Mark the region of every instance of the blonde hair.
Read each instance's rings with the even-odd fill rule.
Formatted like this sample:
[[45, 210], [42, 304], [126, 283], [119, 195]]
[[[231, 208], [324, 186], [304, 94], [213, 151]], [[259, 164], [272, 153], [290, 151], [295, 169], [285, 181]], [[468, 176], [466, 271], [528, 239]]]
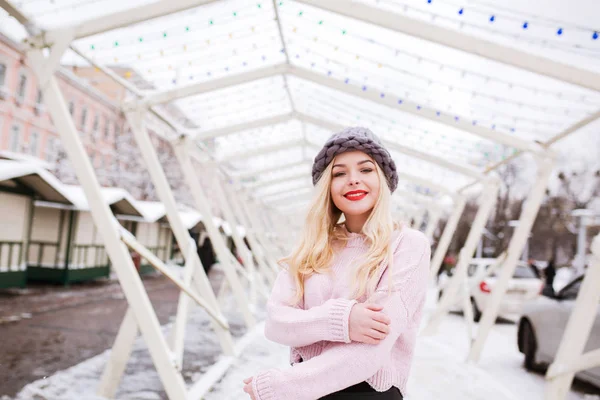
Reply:
[[[345, 232], [337, 227], [342, 214], [332, 201], [330, 188], [332, 180], [332, 171], [334, 162], [332, 161], [324, 171], [316, 185], [314, 195], [311, 200], [300, 240], [297, 246], [290, 255], [280, 260], [280, 263], [289, 265], [288, 271], [294, 280], [296, 291], [291, 303], [296, 306], [303, 299], [305, 279], [316, 273], [328, 273], [334, 255], [333, 246], [333, 240], [348, 241]], [[400, 224], [393, 221], [391, 211], [391, 193], [385, 176], [379, 165], [375, 164], [380, 184], [379, 195], [373, 208], [361, 231], [369, 245], [368, 251], [359, 259], [355, 261], [358, 265], [354, 282], [353, 298], [357, 299], [366, 294], [370, 295], [374, 292], [377, 284], [378, 271], [386, 257], [391, 261], [391, 250], [390, 241], [393, 231], [400, 228]]]

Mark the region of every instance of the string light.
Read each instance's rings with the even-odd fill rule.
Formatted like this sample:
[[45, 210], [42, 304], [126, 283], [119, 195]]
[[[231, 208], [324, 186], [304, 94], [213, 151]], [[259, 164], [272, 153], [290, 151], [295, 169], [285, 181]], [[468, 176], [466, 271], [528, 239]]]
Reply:
[[[477, 96], [498, 102], [500, 101], [520, 108], [525, 107], [541, 112], [546, 112], [550, 113], [563, 112], [569, 109], [562, 107], [550, 107], [524, 103], [507, 98], [500, 99], [496, 96], [489, 95], [481, 92], [474, 91], [470, 89], [466, 89], [456, 88], [460, 91], [473, 96]], [[433, 80], [426, 76], [411, 72], [400, 68], [394, 67], [385, 63], [385, 67], [392, 70], [397, 73], [402, 73], [414, 78], [415, 77], [424, 81], [426, 80], [429, 86], [432, 82], [447, 87], [450, 92], [455, 89], [447, 83], [437, 80]], [[368, 58], [363, 58], [364, 60], [377, 65], [378, 69], [382, 68], [384, 64]], [[351, 52], [341, 48], [341, 52], [350, 55]], [[332, 42], [325, 41], [321, 42], [333, 47]], [[326, 56], [313, 50], [312, 52], [325, 58]], [[300, 46], [306, 50], [310, 49], [306, 46]], [[588, 112], [588, 110], [580, 110], [580, 112]], [[338, 50], [339, 46], [336, 46], [336, 51]], [[300, 37], [304, 37], [303, 35], [299, 35]], [[465, 73], [463, 70], [463, 78]]]
[[[526, 38], [520, 35], [498, 30], [490, 29], [489, 25], [485, 26], [443, 15], [437, 14], [414, 7], [407, 4], [382, 0], [394, 7], [401, 7], [405, 13], [409, 10], [420, 13], [428, 14], [433, 19], [441, 19], [459, 24], [461, 28], [465, 26], [479, 30], [491, 32], [498, 35], [503, 35], [522, 42], [534, 44], [539, 46], [556, 48], [563, 51], [582, 56], [590, 56], [582, 53], [582, 51], [588, 51], [595, 52], [591, 56], [596, 56], [596, 49], [590, 48], [580, 44], [576, 45], [570, 45], [563, 42], [549, 42], [548, 38], [529, 35]], [[489, 12], [486, 17], [489, 23], [493, 23], [498, 16], [498, 12], [490, 15]], [[595, 32], [590, 28], [576, 27], [573, 29], [583, 32]], [[506, 15], [502, 15], [502, 20], [517, 20], [519, 19]], [[480, 11], [473, 7], [469, 8], [473, 13], [485, 14], [486, 12]], [[459, 16], [463, 15], [465, 8], [461, 7], [458, 12]], [[555, 25], [554, 33], [561, 37], [562, 31], [559, 35]], [[522, 26], [522, 18], [518, 23]], [[450, 2], [445, 2], [447, 3], [457, 5]], [[538, 21], [537, 24], [544, 24]], [[564, 26], [559, 28], [564, 30]], [[459, 12], [463, 9], [463, 13]]]
[[[358, 39], [369, 44], [384, 48], [394, 52], [397, 57], [400, 54], [418, 60], [423, 60], [429, 63], [436, 65], [441, 69], [447, 69], [483, 79], [488, 83], [493, 82], [510, 86], [529, 91], [536, 95], [549, 95], [557, 97], [567, 101], [577, 102], [579, 104], [584, 103], [589, 106], [598, 107], [600, 103], [586, 99], [582, 101], [582, 95], [578, 93], [567, 92], [563, 91], [550, 90], [508, 80], [498, 77], [487, 75], [477, 71], [450, 65], [446, 65], [439, 61], [396, 48], [372, 38], [368, 38], [348, 32], [348, 35], [354, 39]], [[294, 33], [297, 33], [297, 27], [294, 27]], [[358, 61], [359, 57], [357, 54], [356, 58]]]
[[[495, 112], [496, 116], [492, 117], [500, 116], [508, 119], [512, 119], [514, 115], [510, 114], [500, 113], [493, 109], [489, 109], [488, 112]], [[556, 123], [544, 121], [532, 120], [530, 122], [535, 124], [556, 125]], [[508, 132], [512, 126], [503, 124], [500, 125]], [[525, 122], [530, 119], [524, 117], [520, 117], [521, 122]], [[486, 109], [485, 107], [479, 106], [480, 109], [485, 111]], [[537, 132], [536, 130], [528, 129], [528, 131]], [[546, 136], [549, 132], [541, 132]], [[471, 110], [472, 115], [476, 110]], [[366, 86], [363, 87], [366, 88]], [[562, 124], [559, 125], [562, 126]], [[367, 89], [362, 89], [365, 90]]]

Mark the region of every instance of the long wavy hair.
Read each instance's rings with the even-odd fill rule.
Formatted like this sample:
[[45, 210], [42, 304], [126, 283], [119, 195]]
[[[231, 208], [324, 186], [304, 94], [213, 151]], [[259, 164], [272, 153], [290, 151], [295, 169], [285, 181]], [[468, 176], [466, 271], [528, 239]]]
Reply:
[[[291, 302], [294, 306], [299, 304], [304, 295], [304, 283], [307, 278], [316, 273], [328, 273], [334, 254], [333, 242], [337, 240], [345, 243], [349, 238], [345, 231], [338, 226], [343, 213], [335, 205], [331, 196], [332, 171], [334, 162], [332, 161], [324, 171], [316, 185], [314, 193], [309, 206], [299, 243], [290, 255], [280, 260], [281, 265], [288, 265], [288, 270], [295, 282], [295, 294]], [[361, 257], [354, 261], [357, 265], [353, 288], [353, 298], [357, 299], [365, 295], [369, 295], [373, 293], [377, 284], [378, 271], [386, 257], [391, 261], [391, 250], [390, 241], [393, 231], [400, 228], [400, 224], [393, 220], [391, 210], [391, 193], [385, 176], [378, 164], [374, 163], [379, 178], [380, 186], [379, 195], [373, 208], [361, 231], [369, 245], [368, 251]]]

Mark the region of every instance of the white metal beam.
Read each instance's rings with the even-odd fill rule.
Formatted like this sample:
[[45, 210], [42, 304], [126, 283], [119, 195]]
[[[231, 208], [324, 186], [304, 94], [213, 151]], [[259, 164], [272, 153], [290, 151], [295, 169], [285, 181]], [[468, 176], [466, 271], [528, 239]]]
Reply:
[[102, 33], [108, 31], [129, 26], [149, 20], [194, 8], [217, 1], [218, 0], [162, 0], [142, 6], [131, 8], [118, 12], [94, 18], [84, 21], [69, 29], [75, 29], [76, 34], [74, 38], [78, 39]]
[[428, 188], [442, 193], [448, 195], [453, 198], [455, 198], [457, 194], [453, 191], [446, 187], [441, 185], [439, 185], [424, 178], [418, 177], [401, 171], [397, 171], [399, 179], [406, 180], [410, 181], [418, 185], [424, 186]]
[[472, 121], [461, 118], [456, 119], [454, 115], [445, 114], [427, 106], [415, 103], [407, 99], [403, 99], [402, 104], [398, 104], [398, 97], [390, 93], [382, 97], [380, 90], [368, 90], [364, 91], [361, 87], [347, 84], [342, 81], [317, 73], [305, 68], [294, 66], [290, 66], [289, 73], [295, 76], [357, 97], [426, 119], [453, 127], [480, 137], [502, 144], [526, 151], [538, 152], [542, 150], [541, 146], [532, 141], [525, 140], [521, 139], [515, 135], [509, 135], [478, 125], [474, 125]]
[[312, 194], [312, 188], [306, 187], [308, 188], [298, 190], [288, 191], [283, 195], [276, 197], [267, 199], [263, 198], [263, 200], [271, 206], [275, 207], [283, 202], [283, 203], [291, 201], [297, 199], [303, 199], [305, 200], [310, 198]]
[[291, 120], [293, 116], [293, 112], [280, 115], [242, 123], [208, 131], [199, 132], [192, 138], [195, 140], [205, 140], [224, 136], [252, 129], [256, 129], [268, 126], [285, 123]]
[[310, 164], [307, 160], [303, 160], [303, 161], [271, 167], [258, 170], [251, 170], [245, 171], [239, 174], [231, 174], [240, 180], [273, 172], [297, 167], [305, 165], [308, 173], [310, 169]]
[[338, 0], [296, 0], [299, 2], [392, 30], [479, 56], [495, 61], [597, 91], [600, 91], [600, 74], [558, 62], [551, 59], [475, 37], [444, 27], [418, 20], [405, 17], [392, 12], [352, 1]]
[[264, 181], [260, 181], [256, 182], [246, 185], [246, 189], [253, 190], [260, 188], [262, 188], [298, 179], [310, 177], [307, 172], [302, 172], [297, 174]]
[[149, 93], [144, 99], [130, 103], [126, 103], [125, 109], [136, 108], [138, 102], [147, 107], [169, 102], [179, 99], [188, 97], [237, 85], [265, 78], [283, 74], [287, 72], [288, 68], [288, 64], [278, 64], [276, 65], [234, 75], [180, 87], [174, 89]]
[[303, 139], [298, 139], [300, 140], [291, 141], [269, 146], [258, 148], [252, 151], [242, 151], [217, 160], [219, 162], [227, 162], [239, 160], [266, 154], [273, 152], [289, 149], [296, 146], [302, 146], [306, 144]]
[[35, 35], [39, 33], [39, 29], [36, 27], [34, 25], [29, 18], [29, 17], [22, 12], [9, 1], [5, 0], [0, 0], [0, 8], [3, 8], [8, 14], [14, 18], [23, 25], [30, 35]]
[[[279, 199], [279, 197], [283, 197], [282, 194], [287, 194], [290, 192], [289, 189], [283, 189], [285, 190], [281, 190], [269, 193], [265, 195], [260, 197], [262, 201], [273, 201]], [[308, 191], [313, 189], [313, 185], [308, 184], [307, 185], [298, 187], [294, 190], [303, 192], [304, 191]]]
[[[486, 179], [485, 175], [472, 168], [455, 164], [439, 157], [433, 156], [405, 146], [386, 140], [385, 143], [388, 148], [410, 156], [416, 158], [426, 161], [465, 175], [481, 180]], [[296, 117], [302, 121], [307, 123], [331, 130], [334, 132], [342, 130], [344, 126], [339, 124], [333, 123], [325, 120], [300, 113], [296, 113]]]

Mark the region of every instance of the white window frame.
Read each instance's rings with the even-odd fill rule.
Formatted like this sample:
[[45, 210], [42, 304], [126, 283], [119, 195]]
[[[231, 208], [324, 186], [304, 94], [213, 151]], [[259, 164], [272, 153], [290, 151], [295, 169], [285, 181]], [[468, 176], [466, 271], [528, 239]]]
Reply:
[[[15, 98], [20, 104], [24, 103], [27, 97], [27, 92], [29, 80], [27, 73], [23, 70], [19, 71], [19, 72], [16, 90], [15, 93]], [[24, 84], [22, 88], [22, 83], [24, 80]], [[23, 92], [22, 94], [21, 92], [21, 88]]]
[[[11, 126], [9, 134], [9, 140], [8, 147], [9, 151], [17, 153], [21, 151], [21, 146], [22, 126], [16, 123]], [[16, 137], [15, 135], [16, 132]]]
[[[29, 139], [29, 153], [35, 157], [39, 157], [39, 149], [40, 137], [41, 137], [40, 133], [36, 131], [32, 131], [30, 134]], [[32, 139], [35, 138], [35, 141]]]
[[0, 68], [0, 88], [7, 86], [8, 72], [9, 69], [7, 61], [2, 58], [0, 58], [0, 66], [4, 66], [4, 70], [3, 72]]
[[104, 118], [104, 139], [107, 140], [110, 138], [110, 122], [111, 122], [108, 116], [105, 115]]
[[85, 105], [82, 109], [82, 111], [80, 117], [80, 121], [81, 131], [84, 132], [86, 131], [86, 126], [88, 114], [88, 107], [86, 106]]

